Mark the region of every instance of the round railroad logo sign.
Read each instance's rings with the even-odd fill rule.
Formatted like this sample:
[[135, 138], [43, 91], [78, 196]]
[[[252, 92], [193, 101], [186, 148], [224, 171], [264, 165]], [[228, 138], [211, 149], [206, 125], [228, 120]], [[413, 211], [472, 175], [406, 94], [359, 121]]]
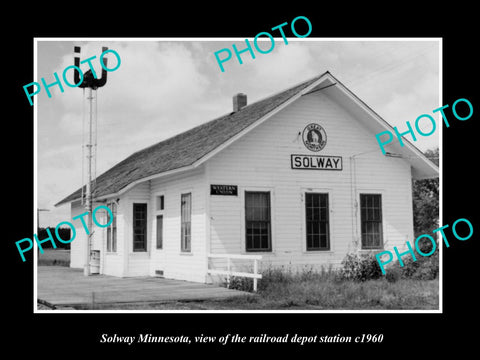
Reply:
[[321, 150], [325, 147], [327, 140], [326, 131], [319, 125], [314, 123], [310, 123], [312, 124], [307, 125], [303, 131], [302, 137], [304, 144], [306, 148], [312, 151], [317, 152]]

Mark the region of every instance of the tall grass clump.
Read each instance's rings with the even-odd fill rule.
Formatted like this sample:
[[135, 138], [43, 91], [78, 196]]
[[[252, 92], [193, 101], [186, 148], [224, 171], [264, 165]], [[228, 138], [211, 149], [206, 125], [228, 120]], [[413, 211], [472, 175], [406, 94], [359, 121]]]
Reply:
[[[391, 268], [390, 276], [383, 276], [374, 256], [349, 254], [344, 260], [341, 268], [335, 270], [331, 267], [314, 268], [308, 265], [302, 268], [294, 268], [290, 266], [268, 267], [262, 270], [262, 278], [258, 282], [258, 290], [255, 296], [247, 297], [231, 300], [238, 303], [240, 307], [248, 309], [433, 309], [438, 308], [438, 283], [434, 281], [414, 280], [401, 279], [398, 273], [402, 270]], [[251, 292], [253, 287], [253, 280], [249, 278], [231, 277], [230, 288]]]
[[364, 281], [376, 279], [381, 278], [383, 274], [377, 261], [375, 256], [370, 253], [366, 254], [348, 253], [342, 261], [342, 268], [339, 273], [339, 278], [342, 280]]
[[[290, 266], [282, 266], [276, 267], [271, 266], [264, 268], [261, 272], [262, 278], [258, 280], [257, 286], [257, 290], [259, 293], [266, 292], [284, 287], [287, 287], [292, 284], [298, 283], [317, 282], [332, 281], [336, 280], [336, 274], [331, 265], [327, 267], [321, 265], [320, 269], [316, 269], [312, 266], [304, 266], [295, 270]], [[230, 284], [229, 288], [237, 290], [252, 292], [253, 290], [253, 279], [242, 277], [233, 277], [230, 278]]]

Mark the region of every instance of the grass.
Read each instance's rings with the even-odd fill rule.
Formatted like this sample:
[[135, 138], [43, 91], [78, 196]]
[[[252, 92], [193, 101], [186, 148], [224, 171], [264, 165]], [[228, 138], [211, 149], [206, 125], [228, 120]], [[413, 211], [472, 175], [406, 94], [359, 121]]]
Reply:
[[334, 271], [330, 268], [326, 270], [322, 268], [318, 273], [310, 268], [305, 268], [295, 273], [288, 269], [268, 269], [264, 272], [259, 289], [259, 305], [264, 309], [270, 307], [275, 309], [292, 308], [327, 310], [351, 310], [438, 309], [439, 305], [439, 286], [438, 279], [432, 280], [422, 280], [404, 279], [393, 282], [389, 282], [383, 277], [374, 280], [360, 281], [351, 280], [340, 277], [338, 272]]
[[[349, 280], [340, 280], [332, 270], [317, 272], [307, 269], [298, 273], [293, 273], [285, 269], [269, 270], [263, 273], [264, 277], [259, 282], [259, 291], [255, 295], [246, 297], [242, 296], [219, 300], [189, 301], [177, 301], [158, 303], [114, 304], [105, 305], [96, 303], [95, 309], [153, 310], [437, 310], [439, 306], [439, 280], [422, 280], [404, 279], [389, 283], [385, 278], [360, 282]], [[250, 286], [247, 279], [233, 279], [231, 284], [237, 288], [246, 288]]]
[[96, 304], [94, 309], [125, 310], [437, 310], [439, 306], [438, 289], [438, 280], [400, 280], [395, 283], [389, 283], [384, 279], [361, 282], [344, 281], [339, 283], [325, 282], [314, 283], [310, 281], [278, 286], [267, 291], [260, 291], [257, 295], [246, 297], [242, 296], [219, 300], [189, 301], [175, 301], [159, 303], [152, 302], [148, 303], [112, 304]]
[[[337, 273], [330, 268], [323, 268], [317, 272], [307, 266], [300, 271], [294, 272], [288, 267], [267, 269], [261, 273], [263, 277], [258, 284], [258, 292], [254, 295], [246, 297], [242, 296], [219, 300], [191, 301], [174, 301], [159, 303], [154, 302], [129, 304], [95, 304], [95, 309], [124, 310], [401, 310], [435, 310], [439, 308], [439, 279], [429, 280], [403, 279], [393, 282], [389, 282], [383, 277], [379, 279], [364, 281], [343, 280], [339, 278]], [[52, 265], [69, 266], [69, 250], [47, 249], [43, 254], [39, 254], [38, 265]], [[239, 290], [252, 291], [252, 280], [243, 278], [233, 278], [231, 282], [232, 287]]]
[[414, 280], [401, 280], [395, 283], [390, 283], [383, 279], [362, 282], [346, 281], [316, 281], [308, 280], [271, 286], [261, 291], [259, 305], [263, 308], [286, 309], [299, 308], [316, 309], [357, 310], [366, 309], [370, 310], [385, 309], [438, 309], [438, 281], [432, 280], [428, 281]]
[[51, 266], [69, 266], [70, 262], [70, 250], [58, 249], [45, 249], [43, 254], [38, 251], [38, 265]]

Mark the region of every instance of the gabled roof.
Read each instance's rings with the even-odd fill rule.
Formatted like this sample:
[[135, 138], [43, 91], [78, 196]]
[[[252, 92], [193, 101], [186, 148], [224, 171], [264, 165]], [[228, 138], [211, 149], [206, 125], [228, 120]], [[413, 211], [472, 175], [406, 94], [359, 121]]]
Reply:
[[[298, 85], [269, 97], [246, 106], [237, 111], [210, 121], [139, 151], [133, 154], [104, 173], [97, 177], [94, 196], [98, 198], [110, 194], [114, 194], [133, 182], [150, 176], [193, 165], [197, 161], [214, 150], [240, 132], [245, 129], [320, 78], [323, 74]], [[82, 189], [80, 188], [59, 202], [55, 206], [76, 200], [81, 198]]]
[[[238, 111], [231, 113], [210, 121], [139, 151], [133, 154], [97, 177], [94, 195], [97, 199], [118, 195], [139, 182], [147, 180], [151, 178], [194, 167], [202, 163], [240, 137], [301, 96], [323, 88], [331, 96], [344, 104], [348, 110], [352, 111], [357, 115], [360, 111], [360, 121], [364, 122], [375, 133], [386, 130], [393, 131], [391, 126], [352, 93], [327, 71], [322, 74], [288, 89], [244, 107]], [[404, 153], [414, 169], [412, 173], [418, 177], [431, 177], [438, 176], [438, 168], [407, 140], [404, 148], [393, 146], [397, 152]], [[82, 192], [81, 188], [59, 202], [55, 206], [81, 199]]]

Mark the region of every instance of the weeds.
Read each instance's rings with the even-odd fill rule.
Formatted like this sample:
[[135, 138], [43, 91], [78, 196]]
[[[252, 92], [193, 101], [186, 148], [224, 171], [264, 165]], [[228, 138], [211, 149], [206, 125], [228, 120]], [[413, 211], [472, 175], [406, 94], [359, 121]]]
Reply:
[[70, 262], [69, 260], [55, 259], [39, 259], [38, 261], [38, 265], [41, 266], [63, 266], [68, 267], [70, 266]]
[[364, 254], [360, 255], [356, 254], [347, 254], [342, 263], [343, 267], [339, 274], [340, 278], [347, 280], [362, 281], [377, 279], [382, 277], [382, 273], [379, 265], [375, 257], [371, 254]]
[[[387, 272], [388, 276], [382, 276], [377, 263], [378, 272], [375, 268], [375, 263], [366, 255], [364, 256], [347, 256], [341, 269], [335, 270], [331, 267], [322, 267], [317, 270], [309, 265], [295, 271], [291, 266], [269, 267], [262, 271], [262, 278], [258, 283], [258, 291], [256, 296], [243, 299], [229, 299], [229, 304], [232, 308], [255, 309], [343, 309], [347, 310], [358, 309], [439, 309], [438, 280], [422, 280], [402, 277], [402, 269], [391, 269]], [[252, 279], [231, 277], [230, 288], [252, 292], [253, 283]]]

